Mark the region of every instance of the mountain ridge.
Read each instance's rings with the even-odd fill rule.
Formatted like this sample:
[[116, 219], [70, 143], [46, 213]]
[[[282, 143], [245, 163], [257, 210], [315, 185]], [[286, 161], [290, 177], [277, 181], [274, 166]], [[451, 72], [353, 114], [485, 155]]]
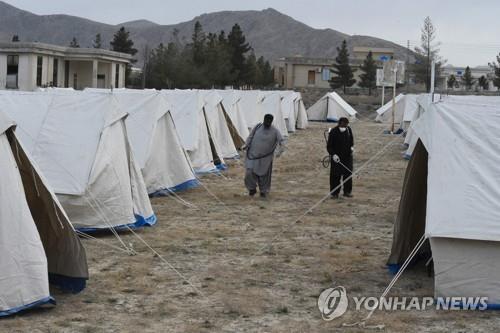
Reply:
[[18, 35], [21, 41], [35, 41], [63, 45], [68, 45], [74, 36], [82, 47], [91, 47], [96, 34], [100, 32], [104, 46], [108, 45], [114, 33], [122, 26], [129, 30], [136, 47], [139, 51], [138, 56], [140, 66], [144, 47], [154, 48], [161, 43], [165, 44], [174, 40], [174, 31], [176, 31], [178, 40], [183, 44], [189, 42], [195, 22], [200, 21], [205, 32], [213, 32], [217, 33], [223, 30], [227, 33], [236, 22], [241, 26], [249, 43], [257, 56], [262, 56], [271, 61], [282, 57], [299, 55], [309, 57], [334, 58], [337, 53], [336, 49], [345, 38], [350, 48], [357, 46], [388, 47], [394, 49], [396, 58], [405, 60], [408, 53], [407, 49], [399, 45], [377, 37], [354, 35], [349, 35], [330, 28], [320, 29], [313, 28], [295, 19], [272, 8], [261, 10], [229, 11], [223, 11], [201, 14], [190, 20], [174, 24], [164, 25], [143, 19], [139, 19], [122, 23], [117, 25], [99, 22], [76, 16], [62, 14], [40, 15], [15, 7], [0, 0], [0, 41], [10, 41], [13, 35]]

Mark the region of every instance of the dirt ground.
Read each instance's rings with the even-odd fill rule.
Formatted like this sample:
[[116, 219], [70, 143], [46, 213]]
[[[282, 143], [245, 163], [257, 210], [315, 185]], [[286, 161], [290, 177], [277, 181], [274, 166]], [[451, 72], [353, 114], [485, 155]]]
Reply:
[[[169, 264], [157, 257], [131, 233], [122, 233], [121, 237], [139, 253], [132, 257], [93, 240], [83, 240], [88, 256], [91, 277], [85, 291], [75, 296], [52, 291], [58, 302], [56, 308], [36, 310], [0, 321], [0, 332], [285, 332], [366, 332], [375, 329], [343, 326], [361, 320], [368, 312], [355, 310], [352, 303], [346, 315], [329, 322], [323, 321], [317, 307], [317, 299], [322, 290], [337, 285], [345, 286], [349, 296], [379, 296], [392, 278], [385, 267], [392, 241], [392, 225], [396, 214], [406, 163], [401, 156], [403, 139], [381, 134], [386, 126], [362, 119], [352, 124], [356, 141], [355, 168], [359, 168], [390, 142], [387, 150], [361, 169], [354, 181], [354, 198], [335, 201], [328, 199], [316, 206], [311, 213], [296, 222], [299, 217], [328, 193], [328, 170], [323, 168], [320, 162], [325, 153], [323, 132], [329, 124], [315, 122], [307, 129], [290, 136], [287, 152], [275, 162], [272, 194], [268, 200], [248, 197], [243, 186], [243, 169], [240, 163], [233, 163], [223, 178], [214, 175], [201, 178], [205, 186], [221, 200], [223, 204], [214, 199], [203, 186], [180, 194], [181, 198], [196, 205], [198, 209], [188, 208], [172, 197], [152, 199], [159, 220], [158, 225], [138, 232]], [[495, 332], [500, 324], [497, 312], [428, 311], [376, 311], [368, 325], [379, 325], [382, 332]], [[405, 272], [389, 295], [397, 296], [433, 296], [433, 281], [422, 268]], [[105, 243], [116, 245], [120, 243], [112, 236], [99, 236]]]

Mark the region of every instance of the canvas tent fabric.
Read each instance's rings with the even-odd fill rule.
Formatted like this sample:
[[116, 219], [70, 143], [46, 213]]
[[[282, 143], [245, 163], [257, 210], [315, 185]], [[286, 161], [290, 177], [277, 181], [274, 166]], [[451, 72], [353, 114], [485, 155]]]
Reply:
[[204, 98], [204, 113], [206, 118], [210, 136], [220, 156], [225, 159], [230, 159], [239, 158], [239, 154], [234, 143], [233, 138], [229, 129], [228, 120], [233, 127], [230, 118], [226, 117], [222, 102], [222, 97], [216, 90], [201, 90], [200, 92]]
[[411, 118], [408, 123], [410, 124], [407, 130], [406, 136], [404, 142], [408, 147], [404, 154], [404, 159], [410, 159], [415, 148], [418, 140], [418, 135], [416, 135], [411, 125], [413, 123], [423, 115], [433, 102], [438, 101], [442, 98], [440, 94], [419, 94], [415, 99], [416, 106], [415, 111], [411, 114]]
[[233, 90], [218, 90], [217, 92], [221, 95], [222, 99], [222, 103], [224, 108], [231, 120], [240, 138], [245, 142], [250, 133], [242, 108], [241, 103], [241, 96], [239, 91]]
[[295, 92], [291, 91], [280, 91], [281, 101], [281, 108], [285, 121], [286, 127], [288, 132], [292, 132], [292, 133], [296, 131], [296, 124], [297, 118], [295, 112], [295, 101], [298, 97]]
[[20, 139], [53, 188], [75, 227], [85, 231], [93, 231], [98, 229], [136, 227], [155, 224], [156, 218], [151, 207], [142, 175], [129, 146], [124, 122], [126, 114], [120, 111], [116, 101], [112, 95], [88, 93], [36, 93], [6, 92], [0, 94], [0, 109], [16, 120]]
[[33, 162], [26, 153], [22, 145], [17, 139], [12, 122], [4, 113], [0, 112], [0, 185], [0, 246], [0, 317], [12, 315], [24, 310], [54, 302], [49, 290], [49, 281], [66, 291], [78, 292], [84, 289], [88, 275], [88, 269], [85, 251], [60, 204]]
[[262, 123], [264, 116], [263, 104], [264, 98], [264, 94], [257, 90], [243, 90], [240, 92], [241, 100], [241, 105], [246, 122], [248, 126], [249, 130], [253, 129], [257, 124]]
[[198, 183], [189, 159], [181, 144], [170, 112], [171, 108], [166, 99], [162, 97], [157, 90], [142, 90], [118, 89], [108, 93], [113, 94], [121, 111], [126, 112], [128, 116], [125, 121], [127, 134], [133, 154], [142, 172], [148, 193], [152, 195], [162, 195], [170, 192], [196, 187]]
[[282, 111], [282, 98], [280, 93], [274, 92], [263, 92], [264, 98], [262, 101], [262, 112], [263, 114], [262, 119], [259, 120], [259, 123], [263, 121], [263, 116], [267, 114], [271, 114], [274, 118], [273, 122], [273, 126], [278, 129], [283, 137], [288, 137], [288, 131], [284, 115]]
[[[418, 107], [417, 101], [418, 95], [412, 94], [399, 94], [395, 100], [395, 107], [394, 122], [400, 125], [401, 128], [403, 128], [409, 124], [413, 118], [415, 113]], [[379, 122], [388, 123], [392, 122], [392, 104], [393, 104], [392, 100], [381, 107], [376, 111], [377, 113], [376, 121]]]
[[[412, 126], [419, 139], [411, 159], [405, 180], [405, 184], [395, 227], [393, 247], [389, 264], [401, 264], [413, 242], [423, 234], [430, 240], [435, 273], [435, 297], [457, 296], [487, 296], [489, 305], [500, 303], [500, 285], [497, 279], [500, 267], [496, 260], [492, 260], [500, 250], [500, 232], [498, 226], [500, 219], [500, 203], [497, 199], [500, 194], [500, 154], [497, 148], [500, 143], [498, 135], [500, 128], [500, 105], [497, 98], [489, 98], [450, 97], [429, 105], [428, 109]], [[427, 172], [411, 166], [418, 162], [422, 166], [427, 163]], [[394, 245], [407, 243], [404, 247]], [[413, 240], [409, 235], [413, 233]]]
[[195, 90], [162, 90], [161, 94], [172, 107], [171, 113], [177, 128], [181, 143], [187, 152], [195, 172], [199, 174], [217, 172], [216, 164], [220, 165], [224, 165], [224, 161], [209, 135], [208, 122], [205, 116], [204, 108], [205, 106], [205, 100], [203, 94]]
[[295, 92], [296, 96], [297, 96], [294, 103], [294, 109], [296, 120], [296, 128], [299, 129], [306, 129], [308, 125], [308, 118], [304, 103], [302, 97], [301, 93], [297, 92]]
[[331, 92], [326, 94], [312, 106], [307, 110], [307, 116], [308, 120], [313, 121], [322, 121], [337, 122], [341, 117], [345, 117], [353, 119], [356, 117], [357, 112], [344, 100], [335, 92]]

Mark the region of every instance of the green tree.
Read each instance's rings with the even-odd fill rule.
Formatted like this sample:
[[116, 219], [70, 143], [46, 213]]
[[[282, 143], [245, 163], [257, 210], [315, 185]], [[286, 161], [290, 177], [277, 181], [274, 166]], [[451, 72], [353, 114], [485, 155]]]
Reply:
[[258, 86], [264, 88], [272, 86], [275, 84], [274, 76], [274, 72], [269, 62], [264, 59], [265, 58], [261, 56], [257, 61], [258, 75], [257, 82]]
[[245, 73], [245, 54], [251, 50], [250, 45], [246, 41], [246, 37], [245, 37], [241, 28], [237, 23], [232, 28], [231, 32], [228, 35], [228, 44], [231, 49], [231, 56], [232, 72], [235, 76], [235, 85], [238, 86], [244, 82], [244, 77], [249, 75]]
[[424, 24], [421, 30], [421, 46], [415, 48], [416, 58], [416, 63], [409, 68], [415, 73], [417, 81], [425, 84], [427, 91], [430, 91], [431, 83], [431, 70], [432, 64], [434, 61], [436, 68], [436, 77], [437, 77], [446, 61], [439, 56], [440, 48], [439, 50], [440, 43], [435, 42], [436, 36], [436, 30], [429, 16], [424, 19]]
[[340, 48], [338, 46], [337, 50], [338, 54], [335, 60], [336, 61], [331, 71], [334, 75], [330, 80], [330, 85], [332, 89], [343, 88], [344, 93], [346, 93], [346, 88], [354, 85], [356, 81], [354, 77], [352, 69], [349, 63], [349, 54], [346, 40], [344, 40]]
[[226, 42], [220, 40], [220, 35], [212, 34], [208, 34], [205, 52], [205, 63], [203, 67], [203, 72], [208, 84], [207, 88], [216, 87], [223, 88], [234, 80], [234, 76], [231, 72], [231, 52]]
[[472, 76], [471, 70], [469, 66], [467, 66], [465, 70], [464, 74], [462, 77], [463, 82], [466, 88], [466, 90], [470, 90], [472, 87], [475, 81]]
[[[138, 51], [134, 46], [134, 42], [130, 37], [130, 32], [128, 31], [122, 26], [114, 35], [112, 41], [110, 42], [111, 50], [117, 52], [125, 53], [135, 57]], [[131, 65], [128, 65], [126, 69], [125, 76], [126, 82], [130, 84]], [[137, 59], [132, 58], [131, 63], [133, 64], [137, 62]]]
[[500, 90], [500, 53], [496, 58], [496, 62], [489, 63], [489, 65], [494, 71], [493, 85], [499, 90]]
[[80, 48], [80, 46], [76, 38], [77, 37], [73, 37], [73, 38], [70, 43], [69, 46], [69, 47], [74, 48]]
[[371, 95], [372, 89], [376, 88], [376, 76], [377, 68], [375, 60], [374, 62], [372, 51], [369, 51], [367, 56], [360, 68], [362, 72], [360, 76], [360, 80], [359, 85], [364, 88], [368, 88], [370, 97]]
[[449, 76], [447, 82], [447, 86], [449, 89], [453, 89], [454, 88], [457, 81], [456, 77], [453, 74]]
[[244, 83], [252, 87], [255, 87], [261, 83], [261, 74], [260, 69], [257, 64], [257, 59], [254, 53], [252, 52], [246, 59], [245, 64], [245, 68], [243, 72], [242, 78], [241, 78]]
[[204, 51], [206, 40], [206, 36], [203, 30], [201, 23], [198, 21], [196, 21], [193, 32], [192, 37], [192, 44], [193, 59], [196, 65], [202, 65], [205, 59]]
[[98, 35], [97, 33], [93, 42], [93, 48], [99, 49], [102, 48], [102, 40], [101, 35], [99, 32]]
[[487, 78], [483, 75], [478, 79], [478, 83], [479, 87], [483, 90], [488, 90], [489, 88], [489, 82]]

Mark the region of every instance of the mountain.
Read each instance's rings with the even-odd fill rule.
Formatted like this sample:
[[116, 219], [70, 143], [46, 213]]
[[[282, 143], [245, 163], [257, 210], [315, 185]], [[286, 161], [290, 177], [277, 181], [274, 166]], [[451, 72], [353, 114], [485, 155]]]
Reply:
[[271, 8], [260, 11], [224, 11], [200, 15], [189, 21], [171, 25], [161, 25], [145, 20], [138, 20], [115, 25], [106, 24], [78, 17], [66, 15], [38, 15], [19, 9], [0, 0], [0, 41], [10, 41], [13, 35], [18, 35], [21, 41], [36, 41], [62, 45], [68, 45], [74, 36], [82, 47], [91, 47], [93, 39], [98, 32], [102, 35], [103, 45], [108, 45], [114, 33], [122, 26], [129, 30], [139, 52], [138, 57], [141, 61], [141, 54], [146, 45], [150, 48], [154, 48], [160, 43], [167, 43], [174, 40], [174, 31], [181, 43], [189, 43], [195, 22], [199, 20], [206, 32], [218, 32], [222, 30], [229, 32], [232, 26], [236, 23], [240, 25], [257, 56], [263, 56], [269, 60], [274, 60], [280, 57], [302, 55], [300, 56], [331, 58], [336, 56], [336, 49], [345, 38], [350, 47], [357, 46], [389, 47], [394, 49], [396, 58], [405, 60], [407, 53], [407, 49], [389, 41], [368, 36], [350, 35], [331, 29], [315, 29]]

